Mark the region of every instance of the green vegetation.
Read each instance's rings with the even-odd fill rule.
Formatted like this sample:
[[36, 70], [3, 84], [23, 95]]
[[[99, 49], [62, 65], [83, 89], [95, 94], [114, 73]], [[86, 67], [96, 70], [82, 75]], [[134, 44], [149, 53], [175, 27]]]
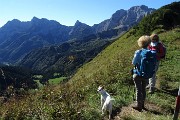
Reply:
[[30, 70], [23, 68], [15, 66], [7, 66], [3, 65], [1, 66], [0, 67], [0, 94], [3, 94], [10, 85], [11, 87], [12, 85], [13, 89], [18, 89], [22, 88], [26, 89], [35, 88], [37, 87], [36, 83], [34, 82], [32, 78], [32, 74]]
[[[138, 112], [129, 108], [129, 104], [133, 103], [134, 93], [134, 86], [130, 72], [132, 67], [131, 62], [135, 50], [139, 49], [137, 45], [137, 40], [142, 34], [140, 29], [133, 28], [110, 45], [106, 48], [100, 53], [92, 60], [81, 67], [68, 82], [56, 85], [49, 85], [44, 87], [40, 90], [17, 100], [16, 97], [14, 97], [0, 107], [0, 113], [1, 119], [46, 119], [50, 120], [63, 119], [70, 119], [95, 120], [104, 119], [101, 115], [100, 106], [100, 96], [97, 92], [98, 85], [104, 85], [106, 90], [108, 91], [115, 100], [113, 102], [113, 117], [119, 117], [125, 120], [150, 120], [154, 119], [159, 120], [171, 120], [175, 106], [175, 99], [177, 94], [177, 90], [180, 84], [179, 81], [180, 75], [179, 67], [180, 69], [180, 27], [174, 26], [177, 27], [171, 30], [165, 28], [159, 28], [150, 30], [147, 34], [158, 32], [161, 40], [167, 48], [167, 54], [166, 58], [161, 62], [159, 70], [157, 74], [157, 91], [153, 95], [148, 94], [146, 104], [148, 108], [148, 111]], [[118, 112], [123, 112], [123, 109], [125, 114], [119, 114]], [[154, 17], [147, 17], [150, 19], [154, 19]], [[138, 26], [142, 26], [141, 22]], [[160, 24], [156, 23], [156, 27]], [[127, 106], [127, 109], [123, 108]]]
[[38, 87], [38, 88], [42, 88], [43, 86], [44, 85], [40, 83], [39, 80], [33, 80], [37, 83]]
[[149, 34], [156, 29], [161, 31], [162, 33], [164, 30], [168, 30], [172, 29], [177, 26], [180, 25], [180, 11], [179, 13], [180, 9], [179, 7], [180, 3], [178, 2], [174, 2], [174, 3], [167, 5], [157, 10], [152, 14], [149, 15], [142, 20], [138, 26], [136, 26], [137, 35], [138, 34]]
[[[52, 85], [46, 86], [43, 89], [23, 98], [23, 99], [17, 101], [13, 99], [9, 102], [5, 103], [0, 109], [0, 115], [5, 119], [41, 119], [45, 118], [50, 119], [76, 119], [80, 117], [82, 119], [101, 119], [100, 104], [100, 96], [97, 92], [97, 88], [100, 84], [105, 86], [105, 88], [112, 96], [115, 99], [113, 107], [113, 111], [119, 111], [123, 106], [127, 106], [133, 102], [134, 90], [134, 85], [130, 75], [128, 71], [132, 68], [131, 63], [132, 58], [135, 50], [138, 49], [136, 41], [138, 37], [131, 36], [127, 38], [129, 32], [128, 32], [116, 41], [109, 46], [103, 51], [94, 59], [90, 62], [81, 67], [75, 75], [70, 79], [68, 83], [56, 85], [57, 86]], [[159, 108], [157, 109], [150, 109], [150, 111], [139, 113], [135, 116], [132, 111], [119, 117], [125, 119], [132, 119], [138, 120], [139, 118], [146, 119], [155, 119], [159, 120], [164, 119], [172, 119], [172, 111], [174, 108], [175, 101], [175, 97], [170, 91], [178, 88], [179, 82], [179, 76], [178, 72], [180, 63], [178, 54], [180, 50], [179, 46], [180, 42], [180, 28], [179, 28], [159, 34], [162, 42], [163, 41], [167, 48], [167, 55], [166, 59], [161, 62], [161, 65], [157, 76], [158, 82], [157, 86], [158, 90], [155, 94], [147, 96], [147, 102]]]
[[[132, 102], [133, 90], [133, 86], [131, 77], [129, 73], [130, 69], [132, 68], [131, 63], [132, 58], [135, 50], [138, 49], [136, 41], [137, 41], [138, 37], [131, 36], [127, 38], [129, 33], [127, 33], [118, 40], [109, 46], [92, 61], [82, 67], [72, 79], [70, 84], [76, 88], [82, 88], [86, 89], [86, 93], [95, 95], [96, 93], [95, 91], [100, 84], [104, 85], [108, 91], [112, 94], [115, 99], [115, 109], [120, 108], [125, 105], [127, 105]], [[158, 72], [157, 77], [158, 82], [157, 87], [159, 90], [153, 95], [148, 95], [147, 101], [161, 107], [161, 108], [165, 110], [160, 112], [160, 114], [164, 114], [171, 119], [172, 111], [174, 108], [175, 100], [175, 96], [173, 96], [173, 90], [177, 90], [180, 83], [179, 82], [179, 67], [180, 63], [178, 54], [180, 51], [180, 32], [178, 28], [171, 31], [167, 31], [160, 34], [161, 41], [166, 45], [167, 49], [167, 56], [165, 60], [161, 61], [160, 68]], [[95, 101], [93, 106], [91, 103], [88, 108], [96, 108], [98, 101]], [[161, 115], [157, 118], [161, 119]], [[152, 118], [152, 113], [151, 115], [149, 118]], [[89, 95], [85, 96], [89, 98]], [[133, 119], [138, 119], [137, 117]]]
[[61, 84], [59, 83], [63, 82], [64, 79], [66, 79], [66, 77], [62, 77], [58, 78], [50, 79], [48, 80], [49, 84]]
[[[59, 77], [61, 78], [57, 77], [59, 78], [53, 78], [49, 79], [46, 83], [43, 84], [56, 85], [61, 84], [63, 82], [68, 78], [66, 77]], [[33, 80], [37, 83], [38, 87], [38, 88], [42, 88], [43, 86], [43, 85], [40, 81], [42, 77], [41, 75], [37, 75], [39, 76], [34, 77], [38, 80]], [[57, 76], [57, 74], [54, 74], [54, 76]], [[59, 75], [59, 74], [58, 73], [58, 75]], [[38, 78], [39, 79], [37, 79], [37, 78]]]

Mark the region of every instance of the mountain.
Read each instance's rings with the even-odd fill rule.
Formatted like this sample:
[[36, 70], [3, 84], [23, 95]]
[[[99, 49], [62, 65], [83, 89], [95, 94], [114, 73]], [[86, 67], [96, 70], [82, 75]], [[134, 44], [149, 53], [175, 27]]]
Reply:
[[175, 3], [173, 3], [169, 5], [167, 5], [161, 8], [161, 12], [157, 11], [156, 11], [152, 14], [147, 17], [140, 22], [140, 25], [139, 25], [135, 28], [137, 32], [137, 28], [139, 30], [138, 33], [139, 34], [147, 34], [151, 32], [149, 31], [153, 31], [155, 29], [161, 29], [170, 30], [180, 25], [180, 20], [179, 3], [178, 5], [175, 1]]
[[26, 54], [32, 50], [38, 48], [51, 45], [56, 43], [57, 44], [61, 42], [66, 41], [70, 38], [68, 38], [69, 31], [71, 27], [64, 26], [55, 21], [50, 21], [46, 19], [39, 19], [35, 17], [30, 21], [28, 22], [21, 22], [18, 20], [13, 20], [4, 25], [1, 29], [0, 27], [0, 61], [2, 62], [6, 62], [13, 63], [22, 58]]
[[[32, 76], [33, 76], [32, 72], [30, 70], [14, 66], [10, 66], [0, 65], [0, 92], [1, 90], [0, 95], [1, 97], [4, 92], [7, 96], [12, 96], [8, 93], [8, 89], [7, 91], [8, 88], [10, 92], [11, 91], [10, 89], [14, 90], [15, 95], [16, 94], [15, 91], [17, 92], [18, 90], [16, 89], [25, 88], [23, 89], [28, 89], [37, 88], [37, 85], [35, 81], [34, 81]], [[10, 88], [11, 87], [13, 88]]]
[[86, 38], [86, 40], [78, 41], [70, 41], [63, 43], [60, 45], [46, 47], [40, 48], [36, 50], [33, 50], [27, 54], [24, 58], [17, 63], [18, 66], [23, 66], [32, 69], [35, 73], [42, 74], [46, 73], [51, 71], [52, 73], [57, 72], [61, 74], [61, 75], [65, 75], [67, 76], [71, 74], [86, 62], [90, 61], [93, 58], [109, 44], [112, 43], [108, 40], [102, 39], [93, 39], [93, 41], [91, 36], [90, 39]]
[[[38, 91], [30, 91], [31, 95], [25, 97], [20, 99], [13, 98], [0, 106], [0, 113], [1, 119], [55, 119], [70, 119], [74, 120], [78, 119], [87, 120], [95, 120], [106, 119], [107, 116], [102, 116], [100, 109], [101, 104], [100, 101], [100, 96], [97, 92], [98, 85], [103, 85], [105, 90], [113, 97], [113, 119], [117, 120], [121, 119], [123, 120], [127, 119], [136, 120], [142, 119], [143, 120], [149, 120], [153, 119], [158, 120], [172, 120], [175, 107], [175, 103], [180, 81], [179, 80], [179, 71], [180, 63], [179, 58], [180, 46], [180, 31], [179, 22], [175, 22], [172, 29], [165, 26], [161, 28], [156, 28], [148, 32], [151, 33], [155, 32], [159, 34], [160, 40], [164, 43], [167, 49], [167, 54], [166, 59], [162, 60], [157, 75], [157, 88], [155, 94], [147, 94], [147, 98], [145, 104], [146, 109], [141, 112], [132, 109], [131, 105], [134, 101], [135, 94], [134, 89], [134, 85], [130, 71], [133, 67], [131, 64], [134, 53], [139, 48], [137, 44], [137, 39], [142, 36], [140, 26], [145, 23], [140, 22], [137, 26], [131, 29], [120, 37], [96, 56], [93, 60], [85, 64], [72, 76], [70, 80], [65, 83], [56, 85], [48, 85]], [[180, 2], [176, 2], [159, 9], [151, 15], [154, 17], [147, 16], [141, 21], [148, 20], [145, 24], [148, 24], [155, 19], [159, 21], [166, 21], [166, 19], [161, 19], [161, 15], [165, 14], [164, 12], [171, 10], [174, 13], [180, 9]], [[153, 25], [157, 26], [164, 24], [160, 22]], [[158, 18], [156, 14], [160, 15]], [[179, 18], [179, 14], [176, 19]]]
[[79, 40], [83, 39], [83, 37], [85, 37], [91, 34], [94, 34], [94, 32], [91, 26], [86, 25], [85, 23], [81, 23], [81, 22], [77, 20], [75, 24], [72, 28], [70, 32], [69, 33], [70, 39], [74, 39], [75, 38]]
[[[113, 14], [112, 17], [99, 24], [97, 24], [93, 26], [89, 26], [84, 23], [77, 21], [74, 26], [66, 26], [62, 25], [56, 21], [52, 20], [48, 20], [44, 18], [40, 19], [33, 17], [31, 21], [23, 22], [20, 21], [16, 19], [13, 20], [8, 22], [4, 26], [0, 28], [0, 62], [15, 63], [23, 58], [26, 54], [35, 49], [53, 45], [57, 45], [70, 40], [84, 40], [84, 36], [89, 38], [97, 34], [99, 34], [99, 32], [104, 32], [110, 34], [107, 36], [100, 36], [103, 38], [110, 38], [114, 36], [120, 35], [122, 32], [126, 31], [133, 25], [138, 23], [143, 16], [150, 13], [156, 9], [149, 8], [145, 6], [135, 6], [137, 7], [133, 7], [128, 10], [120, 10]], [[118, 29], [119, 30], [114, 30], [114, 29]]]
[[[93, 58], [105, 47], [112, 42], [107, 40], [109, 39], [109, 40], [113, 37], [117, 37], [117, 36], [122, 34], [129, 29], [131, 25], [129, 25], [130, 22], [134, 22], [132, 24], [138, 23], [140, 19], [142, 19], [146, 14], [150, 14], [154, 9], [149, 9], [148, 7], [144, 6], [136, 6], [127, 11], [125, 10], [120, 10], [116, 12], [116, 13], [112, 15], [111, 19], [105, 21], [109, 21], [109, 26], [113, 27], [107, 29], [103, 31], [93, 30], [93, 29], [97, 29], [93, 26], [91, 27], [79, 21], [76, 21], [75, 25], [74, 25], [69, 33], [70, 39], [69, 41], [57, 46], [58, 45], [54, 46], [42, 48], [35, 50], [32, 51], [25, 56], [22, 60], [18, 61], [18, 65], [25, 66], [39, 73], [51, 71], [61, 72], [59, 73], [63, 74], [67, 74], [72, 73], [85, 62], [86, 62]], [[76, 58], [72, 61], [69, 60], [69, 56]], [[120, 20], [122, 24], [121, 27], [117, 26]], [[54, 53], [52, 52], [50, 48], [54, 48], [55, 49]], [[130, 18], [129, 16], [135, 14], [137, 14]], [[117, 24], [113, 26], [111, 25], [115, 23]], [[128, 21], [129, 18], [133, 20], [129, 21], [131, 20]], [[65, 45], [67, 46], [65, 47], [61, 47]], [[59, 49], [59, 48], [63, 48], [64, 49]], [[101, 27], [102, 23], [100, 23]], [[96, 33], [92, 32], [96, 31]]]
[[107, 30], [117, 28], [126, 28], [126, 30], [127, 30], [134, 25], [135, 25], [145, 16], [153, 12], [156, 9], [150, 8], [147, 7], [147, 6], [141, 5], [143, 6], [136, 6], [132, 7], [128, 10], [124, 10], [122, 9], [115, 12], [110, 19], [108, 19], [100, 23], [93, 26], [93, 27], [97, 33], [98, 32], [107, 31]]

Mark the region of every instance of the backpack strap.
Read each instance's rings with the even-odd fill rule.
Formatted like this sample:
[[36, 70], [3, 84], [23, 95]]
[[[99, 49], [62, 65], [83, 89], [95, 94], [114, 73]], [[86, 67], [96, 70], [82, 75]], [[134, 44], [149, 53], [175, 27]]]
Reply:
[[[139, 73], [140, 69], [140, 63], [138, 64], [137, 62], [134, 66], [133, 73], [138, 74], [136, 75], [140, 75], [140, 71]], [[142, 58], [141, 54], [143, 49], [141, 49], [139, 50], [140, 58], [141, 59]]]

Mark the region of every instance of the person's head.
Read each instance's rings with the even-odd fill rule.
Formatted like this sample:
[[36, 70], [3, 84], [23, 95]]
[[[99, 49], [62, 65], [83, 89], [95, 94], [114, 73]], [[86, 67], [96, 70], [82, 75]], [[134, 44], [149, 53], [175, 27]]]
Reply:
[[142, 48], [147, 48], [151, 41], [151, 40], [150, 36], [144, 35], [140, 37], [137, 42], [138, 42], [139, 47]]
[[156, 43], [154, 42], [159, 42], [159, 36], [157, 34], [153, 34], [149, 37], [151, 37], [151, 42]]

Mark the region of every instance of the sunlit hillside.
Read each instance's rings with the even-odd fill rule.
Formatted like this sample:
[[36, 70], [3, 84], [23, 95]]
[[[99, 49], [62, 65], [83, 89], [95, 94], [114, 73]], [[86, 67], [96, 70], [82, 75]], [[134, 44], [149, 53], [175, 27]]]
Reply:
[[[131, 63], [135, 50], [139, 49], [137, 44], [137, 40], [142, 35], [142, 30], [141, 28], [145, 21], [141, 21], [139, 25], [135, 27], [123, 35], [97, 55], [95, 58], [88, 63], [84, 64], [70, 80], [66, 82], [66, 81], [58, 85], [47, 85], [43, 88], [39, 90], [29, 91], [31, 94], [26, 95], [22, 98], [17, 98], [13, 97], [8, 101], [2, 104], [1, 103], [0, 112], [1, 119], [24, 119], [59, 120], [63, 119], [70, 120], [97, 120], [106, 119], [107, 116], [101, 116], [100, 97], [97, 91], [98, 85], [103, 85], [108, 93], [114, 98], [113, 105], [113, 119], [118, 120], [172, 120], [175, 107], [175, 101], [180, 83], [180, 53], [180, 31], [179, 22], [170, 27], [166, 27], [166, 24], [162, 24], [161, 27], [155, 28], [147, 32], [148, 35], [154, 32], [159, 34], [160, 39], [165, 45], [167, 49], [167, 54], [165, 59], [161, 61], [160, 67], [157, 76], [157, 83], [156, 85], [157, 89], [154, 94], [147, 94], [146, 106], [148, 111], [138, 112], [130, 108], [130, 106], [134, 101], [135, 94], [134, 89], [134, 85], [130, 71], [133, 67]], [[161, 14], [164, 9], [169, 9], [172, 7], [166, 7], [155, 12]], [[172, 4], [176, 6], [180, 6], [180, 2]], [[148, 19], [153, 19], [153, 17], [148, 17]], [[158, 26], [158, 21], [155, 25]], [[177, 7], [178, 10], [180, 7]]]
[[[89, 105], [89, 109], [98, 110], [96, 109], [98, 101], [98, 95], [96, 90], [99, 85], [104, 85], [107, 91], [109, 91], [115, 99], [115, 106], [114, 110], [120, 109], [122, 106], [127, 105], [133, 102], [134, 92], [133, 93], [134, 88], [132, 79], [129, 73], [130, 69], [132, 68], [131, 61], [135, 50], [138, 49], [137, 42], [138, 37], [131, 36], [127, 38], [129, 32], [108, 47], [94, 59], [94, 60], [82, 67], [72, 79], [70, 83], [74, 90], [85, 91], [83, 92], [88, 93], [86, 96], [88, 100], [86, 100], [87, 104]], [[167, 55], [166, 59], [162, 61], [157, 75], [157, 79], [158, 81], [156, 86], [158, 89], [156, 93], [152, 95], [148, 95], [147, 103], [152, 103], [160, 107], [165, 111], [161, 111], [161, 113], [157, 119], [163, 119], [161, 114], [165, 114], [164, 119], [167, 115], [170, 120], [174, 108], [175, 102], [175, 97], [177, 94], [178, 87], [180, 83], [179, 82], [179, 69], [180, 65], [178, 53], [180, 52], [180, 33], [179, 28], [173, 30], [167, 31], [159, 34], [162, 42], [166, 45], [167, 49]], [[145, 118], [144, 114], [148, 114], [149, 119], [158, 115], [147, 113], [142, 113]]]

